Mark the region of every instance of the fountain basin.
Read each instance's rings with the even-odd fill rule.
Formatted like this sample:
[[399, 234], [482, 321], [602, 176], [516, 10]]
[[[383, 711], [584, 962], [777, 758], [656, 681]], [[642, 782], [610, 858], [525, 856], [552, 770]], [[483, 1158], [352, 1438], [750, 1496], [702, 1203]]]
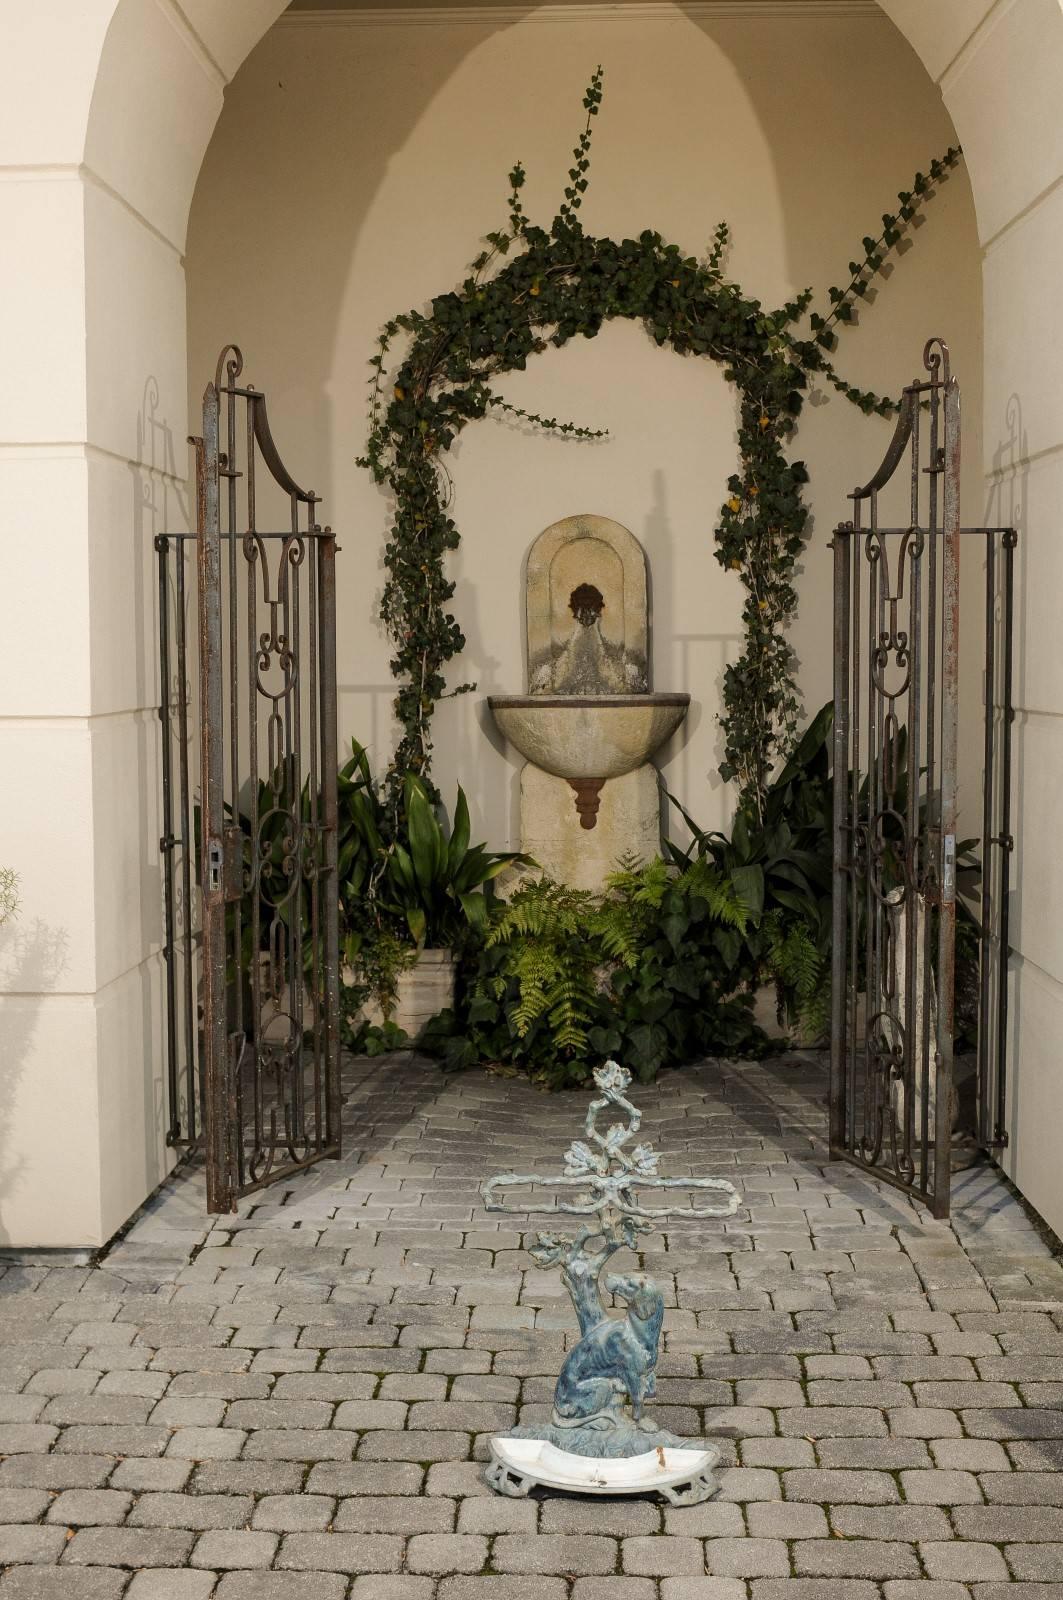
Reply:
[[679, 726], [689, 709], [690, 695], [685, 693], [647, 693], [637, 694], [491, 696], [487, 701], [500, 731], [528, 761], [552, 775], [569, 780], [608, 779], [622, 776], [642, 767]]

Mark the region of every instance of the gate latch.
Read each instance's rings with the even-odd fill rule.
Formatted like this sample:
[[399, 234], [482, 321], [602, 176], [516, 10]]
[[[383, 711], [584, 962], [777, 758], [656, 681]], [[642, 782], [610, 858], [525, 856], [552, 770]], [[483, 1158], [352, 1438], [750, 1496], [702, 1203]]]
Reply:
[[207, 854], [207, 893], [217, 892], [221, 886], [223, 858], [223, 849], [220, 841], [214, 840], [208, 841]]
[[944, 835], [943, 844], [943, 866], [942, 897], [944, 902], [949, 903], [955, 899], [956, 889], [956, 838], [954, 833]]

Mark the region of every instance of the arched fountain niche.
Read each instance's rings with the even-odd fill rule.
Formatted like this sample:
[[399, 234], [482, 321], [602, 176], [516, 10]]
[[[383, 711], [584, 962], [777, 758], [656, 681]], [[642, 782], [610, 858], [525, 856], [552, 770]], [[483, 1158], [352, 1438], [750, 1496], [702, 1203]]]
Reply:
[[622, 855], [646, 860], [661, 851], [659, 778], [650, 758], [680, 725], [689, 707], [689, 693], [653, 693], [650, 687], [648, 578], [645, 552], [636, 537], [619, 522], [585, 513], [564, 519], [543, 530], [530, 549], [525, 576], [528, 693], [489, 697], [489, 706], [503, 735], [527, 760], [521, 774], [521, 848], [532, 855], [550, 876], [577, 888], [599, 889]]

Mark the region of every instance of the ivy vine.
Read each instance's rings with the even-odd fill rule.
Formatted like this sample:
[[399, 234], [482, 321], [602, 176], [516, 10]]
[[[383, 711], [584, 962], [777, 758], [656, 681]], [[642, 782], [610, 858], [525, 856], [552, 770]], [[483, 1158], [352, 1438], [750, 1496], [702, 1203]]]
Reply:
[[[522, 208], [525, 169], [518, 163], [509, 174], [508, 227], [492, 234], [460, 287], [385, 323], [372, 359], [369, 437], [361, 464], [390, 492], [395, 507], [385, 551], [387, 577], [380, 611], [394, 649], [390, 667], [398, 683], [395, 708], [402, 732], [389, 775], [389, 791], [397, 798], [406, 771], [430, 780], [432, 712], [441, 699], [473, 690], [471, 682], [448, 688], [444, 669], [466, 643], [449, 605], [455, 586], [447, 577], [446, 558], [460, 543], [445, 455], [466, 424], [495, 409], [572, 438], [602, 437], [602, 431], [527, 412], [507, 402], [491, 385], [501, 374], [525, 368], [528, 358], [579, 336], [592, 337], [613, 317], [641, 320], [656, 345], [717, 361], [740, 392], [739, 471], [732, 476], [714, 530], [717, 561], [740, 576], [745, 589], [743, 652], [724, 672], [721, 776], [738, 784], [740, 806], [759, 815], [772, 766], [793, 747], [799, 713], [793, 652], [785, 631], [796, 610], [795, 568], [806, 538], [805, 465], [786, 456], [811, 375], [816, 373], [867, 414], [889, 415], [897, 402], [858, 388], [839, 376], [831, 359], [840, 329], [854, 320], [855, 309], [916, 214], [961, 154], [952, 147], [899, 194], [897, 212], [884, 214], [879, 235], [865, 238], [845, 284], [830, 288], [824, 312], [813, 310], [811, 289], [770, 311], [724, 275], [729, 231], [721, 222], [704, 261], [690, 256], [652, 230], [621, 242], [585, 233], [578, 214], [587, 190], [593, 125], [601, 107], [603, 72], [599, 66], [584, 93], [585, 123], [574, 151], [562, 202], [549, 230], [532, 223]], [[401, 334], [407, 341], [396, 370], [388, 373], [392, 344]]]

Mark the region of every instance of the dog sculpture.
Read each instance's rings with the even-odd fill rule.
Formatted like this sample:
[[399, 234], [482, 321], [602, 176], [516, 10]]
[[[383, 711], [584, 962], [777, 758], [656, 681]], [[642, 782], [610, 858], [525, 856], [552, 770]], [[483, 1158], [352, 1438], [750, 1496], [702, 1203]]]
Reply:
[[610, 1275], [604, 1280], [607, 1290], [627, 1306], [627, 1314], [621, 1320], [610, 1316], [600, 1301], [596, 1276], [586, 1275], [568, 1285], [574, 1297], [582, 1335], [563, 1363], [555, 1389], [553, 1422], [560, 1427], [609, 1428], [621, 1423], [620, 1408], [629, 1398], [635, 1423], [641, 1422], [644, 1401], [655, 1393], [655, 1368], [664, 1310], [663, 1294], [650, 1279], [640, 1274], [628, 1276]]

